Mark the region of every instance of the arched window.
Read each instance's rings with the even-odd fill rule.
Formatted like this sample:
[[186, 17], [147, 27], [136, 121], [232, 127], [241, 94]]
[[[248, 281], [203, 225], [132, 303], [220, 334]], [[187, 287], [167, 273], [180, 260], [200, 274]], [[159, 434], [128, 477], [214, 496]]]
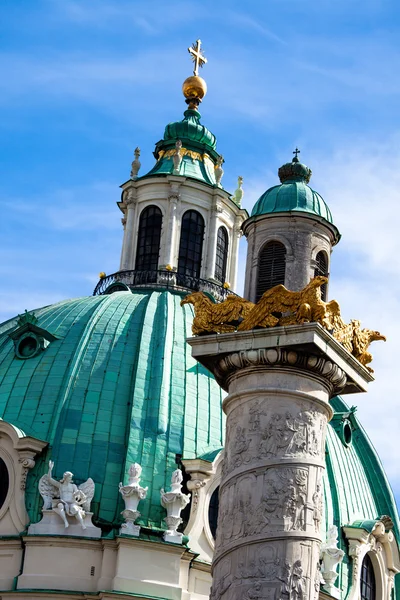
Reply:
[[367, 554], [364, 559], [362, 564], [361, 575], [361, 600], [376, 600], [376, 585], [373, 565], [370, 556]]
[[258, 259], [257, 285], [256, 294], [256, 302], [260, 299], [264, 292], [279, 284], [284, 284], [285, 280], [286, 247], [282, 243], [275, 241], [271, 241], [264, 245], [259, 254]]
[[211, 496], [209, 504], [208, 517], [210, 530], [212, 535], [215, 540], [218, 522], [219, 498], [219, 485], [214, 491]]
[[201, 266], [204, 231], [204, 219], [197, 211], [189, 210], [183, 215], [181, 227], [181, 232], [178, 261], [178, 274], [184, 276], [199, 278]]
[[140, 216], [137, 247], [136, 262], [135, 267], [137, 271], [156, 271], [158, 268], [158, 263], [160, 248], [160, 242], [162, 223], [162, 214], [160, 209], [155, 206], [149, 206], [142, 211]]
[[215, 278], [218, 282], [225, 283], [227, 262], [228, 246], [228, 235], [227, 230], [223, 227], [218, 228], [217, 240], [216, 253], [215, 274]]
[[[314, 271], [314, 277], [319, 276], [328, 276], [328, 261], [325, 252], [321, 251], [316, 255], [316, 267]], [[321, 294], [322, 300], [326, 301], [327, 292], [327, 288], [326, 284], [321, 287]]]
[[0, 509], [2, 506], [7, 496], [9, 487], [9, 475], [8, 470], [4, 461], [0, 457]]

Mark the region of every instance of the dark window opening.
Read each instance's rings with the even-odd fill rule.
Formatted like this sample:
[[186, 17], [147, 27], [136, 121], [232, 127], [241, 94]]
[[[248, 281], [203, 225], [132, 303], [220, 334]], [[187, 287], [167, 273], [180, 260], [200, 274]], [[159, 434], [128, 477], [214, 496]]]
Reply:
[[228, 233], [224, 227], [220, 227], [218, 230], [216, 252], [215, 275], [215, 279], [223, 284], [225, 283], [227, 263], [228, 247]]
[[219, 485], [214, 491], [210, 499], [209, 508], [208, 513], [209, 525], [212, 535], [215, 540], [216, 536], [218, 521], [219, 499]]
[[376, 600], [376, 585], [373, 565], [370, 556], [367, 554], [364, 559], [362, 564], [361, 577], [361, 600]]
[[182, 219], [178, 263], [178, 275], [187, 276], [196, 278], [200, 278], [200, 274], [202, 258], [202, 252], [204, 233], [204, 219], [197, 211], [191, 210], [185, 213]]
[[[316, 259], [316, 267], [314, 271], [314, 277], [319, 276], [328, 276], [328, 263], [327, 258], [325, 252], [321, 251], [317, 253]], [[326, 301], [327, 295], [327, 286], [325, 283], [321, 288], [321, 297], [323, 301]]]
[[8, 493], [9, 487], [9, 475], [7, 467], [4, 461], [0, 457], [0, 509], [4, 503]]
[[155, 206], [147, 206], [140, 215], [137, 248], [136, 263], [135, 267], [137, 271], [156, 271], [158, 268], [162, 222], [162, 214], [159, 208]]
[[266, 244], [259, 253], [258, 264], [256, 298], [256, 303], [267, 290], [268, 290], [279, 284], [285, 284], [285, 278], [286, 248], [281, 242], [273, 241]]

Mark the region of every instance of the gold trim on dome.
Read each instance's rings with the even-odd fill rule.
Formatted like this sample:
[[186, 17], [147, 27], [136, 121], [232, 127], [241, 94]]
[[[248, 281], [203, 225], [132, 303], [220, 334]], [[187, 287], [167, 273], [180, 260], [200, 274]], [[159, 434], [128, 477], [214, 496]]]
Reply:
[[220, 333], [251, 330], [257, 328], [269, 328], [277, 326], [286, 326], [310, 322], [317, 322], [325, 329], [340, 343], [364, 366], [371, 372], [374, 372], [368, 365], [372, 360], [372, 355], [367, 351], [371, 342], [381, 340], [386, 342], [386, 338], [377, 331], [361, 328], [360, 320], [352, 320], [348, 325], [342, 320], [339, 303], [335, 299], [325, 303], [321, 297], [321, 286], [328, 282], [327, 277], [317, 276], [302, 290], [295, 292], [288, 290], [284, 285], [278, 285], [266, 291], [256, 305], [236, 295], [229, 295], [226, 300], [218, 304], [213, 303], [203, 292], [195, 292], [188, 295], [182, 300], [181, 305], [189, 303], [193, 304], [195, 315], [193, 322], [192, 331], [194, 335], [214, 333]]
[[[206, 158], [210, 158], [205, 154], [201, 155], [200, 153], [190, 150], [186, 148], [182, 147], [179, 151], [181, 157], [185, 156], [189, 156], [193, 160], [197, 160], [202, 161]], [[162, 150], [159, 153], [158, 160], [161, 160], [161, 158], [170, 158], [176, 154], [176, 149], [171, 149], [166, 151]]]

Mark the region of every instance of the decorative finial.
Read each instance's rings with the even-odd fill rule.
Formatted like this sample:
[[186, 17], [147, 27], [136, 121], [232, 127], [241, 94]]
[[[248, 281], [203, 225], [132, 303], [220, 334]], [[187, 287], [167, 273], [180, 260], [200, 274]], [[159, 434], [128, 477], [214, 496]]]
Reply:
[[193, 74], [194, 76], [198, 76], [198, 69], [203, 67], [203, 65], [207, 63], [207, 59], [205, 57], [201, 52], [201, 40], [199, 39], [188, 48], [188, 52], [189, 52], [194, 63], [194, 67]]
[[36, 317], [34, 312], [28, 312], [25, 308], [25, 310], [24, 314], [20, 315], [18, 315], [18, 319], [17, 324], [19, 327], [24, 325], [28, 323], [34, 325], [38, 322], [38, 318]]
[[236, 206], [241, 206], [241, 202], [243, 197], [244, 192], [242, 188], [243, 181], [243, 177], [239, 175], [238, 180], [238, 186], [234, 193], [232, 197], [232, 200], [238, 205]]
[[189, 109], [196, 110], [205, 95], [207, 91], [207, 86], [205, 81], [198, 74], [199, 68], [201, 68], [208, 62], [201, 50], [201, 41], [199, 38], [188, 50], [194, 63], [193, 76], [188, 77], [184, 82], [182, 87], [183, 93], [186, 99]]
[[292, 153], [296, 155], [295, 156], [292, 160], [292, 162], [299, 162], [298, 155], [300, 152], [300, 150], [296, 147], [294, 152]]
[[221, 154], [217, 159], [217, 160], [216, 164], [214, 168], [216, 184], [219, 187], [223, 187], [221, 186], [221, 182], [224, 172], [223, 168], [222, 170], [222, 165], [224, 161], [223, 157]]
[[131, 166], [131, 170], [130, 177], [133, 181], [137, 179], [138, 172], [141, 166], [141, 164], [139, 160], [140, 154], [141, 152], [139, 147], [136, 147], [135, 151], [134, 149], [134, 154], [135, 158], [132, 163]]
[[175, 144], [175, 150], [173, 156], [173, 161], [174, 167], [173, 174], [178, 175], [180, 174], [180, 167], [182, 160], [182, 156], [181, 152], [182, 148], [182, 141], [178, 139]]

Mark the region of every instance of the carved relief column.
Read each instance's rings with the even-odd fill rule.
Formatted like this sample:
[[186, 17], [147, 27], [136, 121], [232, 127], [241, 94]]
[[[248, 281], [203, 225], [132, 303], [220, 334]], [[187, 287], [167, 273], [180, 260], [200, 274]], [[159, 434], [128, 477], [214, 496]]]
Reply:
[[125, 270], [134, 269], [133, 258], [134, 250], [133, 245], [136, 238], [134, 230], [136, 199], [136, 189], [131, 186], [124, 196], [124, 202], [127, 208], [125, 215], [126, 220], [124, 226], [124, 235], [121, 259], [120, 269]]
[[229, 392], [222, 406], [227, 416], [225, 453], [220, 491], [217, 537], [212, 569], [213, 579], [211, 598], [229, 600], [258, 597], [285, 600], [314, 600], [318, 598], [319, 578], [318, 568], [321, 541], [320, 526], [321, 515], [320, 500], [325, 459], [325, 438], [327, 423], [333, 414], [328, 399], [339, 392], [364, 391], [372, 376], [318, 324], [312, 324], [189, 338], [193, 356], [213, 372], [221, 387]]

